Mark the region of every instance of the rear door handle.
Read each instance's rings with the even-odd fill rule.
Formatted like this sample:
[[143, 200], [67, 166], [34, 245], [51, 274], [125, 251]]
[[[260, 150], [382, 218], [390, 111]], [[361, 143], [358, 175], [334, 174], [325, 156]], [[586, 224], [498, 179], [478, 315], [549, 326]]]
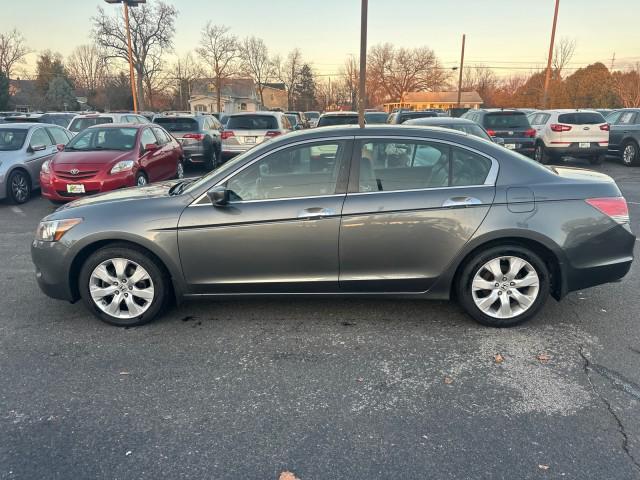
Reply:
[[331, 208], [313, 207], [311, 208], [307, 208], [302, 210], [298, 212], [298, 218], [306, 219], [310, 219], [319, 218], [336, 215], [336, 211]]
[[452, 197], [444, 201], [442, 207], [463, 207], [475, 205], [479, 205], [483, 203], [482, 201], [474, 197], [464, 196], [457, 197]]

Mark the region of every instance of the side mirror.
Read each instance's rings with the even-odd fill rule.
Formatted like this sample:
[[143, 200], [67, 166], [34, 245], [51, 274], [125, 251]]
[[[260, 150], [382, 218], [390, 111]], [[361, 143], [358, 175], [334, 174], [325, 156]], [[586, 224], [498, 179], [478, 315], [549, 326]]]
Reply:
[[45, 145], [30, 145], [28, 151], [32, 152], [43, 151], [47, 148], [46, 147]]
[[158, 144], [154, 143], [149, 143], [151, 144], [146, 144], [144, 147], [145, 152], [152, 152], [158, 150], [159, 147]]
[[207, 196], [208, 196], [213, 206], [220, 207], [226, 206], [229, 202], [230, 196], [230, 190], [223, 186], [217, 186], [207, 192]]
[[501, 137], [492, 137], [493, 141], [497, 144], [503, 146], [504, 146], [505, 143], [503, 138]]
[[65, 145], [63, 144], [57, 144], [56, 147], [58, 151], [63, 151], [65, 147]]

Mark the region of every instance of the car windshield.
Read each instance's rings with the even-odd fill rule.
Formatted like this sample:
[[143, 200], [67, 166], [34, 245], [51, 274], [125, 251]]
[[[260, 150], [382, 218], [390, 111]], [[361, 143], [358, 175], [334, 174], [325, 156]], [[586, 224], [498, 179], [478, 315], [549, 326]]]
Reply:
[[529, 122], [525, 113], [521, 112], [497, 112], [487, 114], [484, 118], [484, 127], [489, 129], [512, 128], [530, 128]]
[[20, 150], [24, 144], [28, 131], [24, 129], [2, 128], [4, 129], [0, 129], [0, 151], [13, 151]]
[[102, 124], [113, 123], [113, 120], [109, 117], [84, 117], [82, 118], [75, 118], [69, 126], [69, 130], [73, 132], [79, 132], [91, 126]]
[[194, 119], [190, 118], [170, 117], [159, 117], [154, 119], [154, 123], [158, 124], [165, 128], [167, 131], [174, 132], [194, 132], [199, 130], [198, 122]]
[[365, 115], [365, 119], [368, 124], [385, 124], [388, 118], [388, 114], [384, 112], [366, 112]]
[[278, 129], [278, 123], [275, 116], [267, 115], [239, 115], [235, 116], [230, 116], [226, 126], [227, 129], [232, 130], [274, 130]]
[[358, 119], [357, 115], [330, 115], [321, 117], [318, 122], [318, 127], [326, 126], [343, 125], [347, 125], [358, 124]]
[[294, 115], [287, 114], [286, 116], [290, 122], [292, 126], [294, 126], [295, 127], [298, 123], [298, 117]]
[[449, 128], [491, 141], [491, 137], [488, 135], [484, 129], [477, 125], [465, 124], [446, 124], [442, 125], [437, 125], [445, 128]]
[[88, 129], [75, 136], [65, 148], [66, 151], [85, 151], [108, 150], [126, 151], [134, 148], [136, 138], [137, 129], [128, 127], [116, 128], [103, 128], [97, 127]]
[[558, 122], [560, 123], [574, 125], [587, 125], [600, 124], [605, 123], [605, 120], [601, 113], [595, 112], [571, 112], [573, 113], [560, 114], [558, 117]]
[[398, 123], [402, 123], [410, 119], [436, 117], [438, 116], [436, 112], [432, 112], [431, 111], [427, 112], [405, 112], [401, 113], [400, 118], [400, 122]]
[[305, 112], [305, 116], [310, 119], [317, 119], [320, 117], [320, 113], [315, 111], [311, 111], [309, 112]]

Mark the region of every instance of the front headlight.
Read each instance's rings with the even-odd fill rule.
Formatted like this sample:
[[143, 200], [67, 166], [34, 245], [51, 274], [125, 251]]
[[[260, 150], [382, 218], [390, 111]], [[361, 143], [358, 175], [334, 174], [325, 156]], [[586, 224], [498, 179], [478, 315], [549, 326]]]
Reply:
[[48, 160], [44, 162], [41, 167], [41, 172], [48, 175], [50, 172], [50, 160]]
[[60, 240], [65, 233], [76, 225], [82, 222], [82, 218], [69, 219], [48, 221], [43, 221], [39, 223], [36, 233], [36, 239], [40, 241], [52, 242]]
[[110, 170], [110, 174], [113, 174], [131, 170], [132, 169], [134, 164], [133, 160], [123, 160], [125, 161], [120, 161]]

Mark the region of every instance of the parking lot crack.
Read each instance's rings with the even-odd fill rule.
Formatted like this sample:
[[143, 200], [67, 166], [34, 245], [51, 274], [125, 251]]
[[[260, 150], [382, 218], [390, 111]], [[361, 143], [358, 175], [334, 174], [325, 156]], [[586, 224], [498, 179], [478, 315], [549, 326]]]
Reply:
[[583, 362], [583, 370], [590, 386], [595, 395], [600, 399], [615, 422], [619, 432], [622, 437], [622, 448], [626, 455], [634, 466], [640, 471], [640, 463], [636, 460], [629, 447], [629, 438], [624, 425], [620, 417], [613, 408], [610, 401], [605, 396], [601, 394], [595, 386], [589, 372], [596, 371], [592, 363], [584, 352], [584, 348], [581, 344], [578, 350]]

